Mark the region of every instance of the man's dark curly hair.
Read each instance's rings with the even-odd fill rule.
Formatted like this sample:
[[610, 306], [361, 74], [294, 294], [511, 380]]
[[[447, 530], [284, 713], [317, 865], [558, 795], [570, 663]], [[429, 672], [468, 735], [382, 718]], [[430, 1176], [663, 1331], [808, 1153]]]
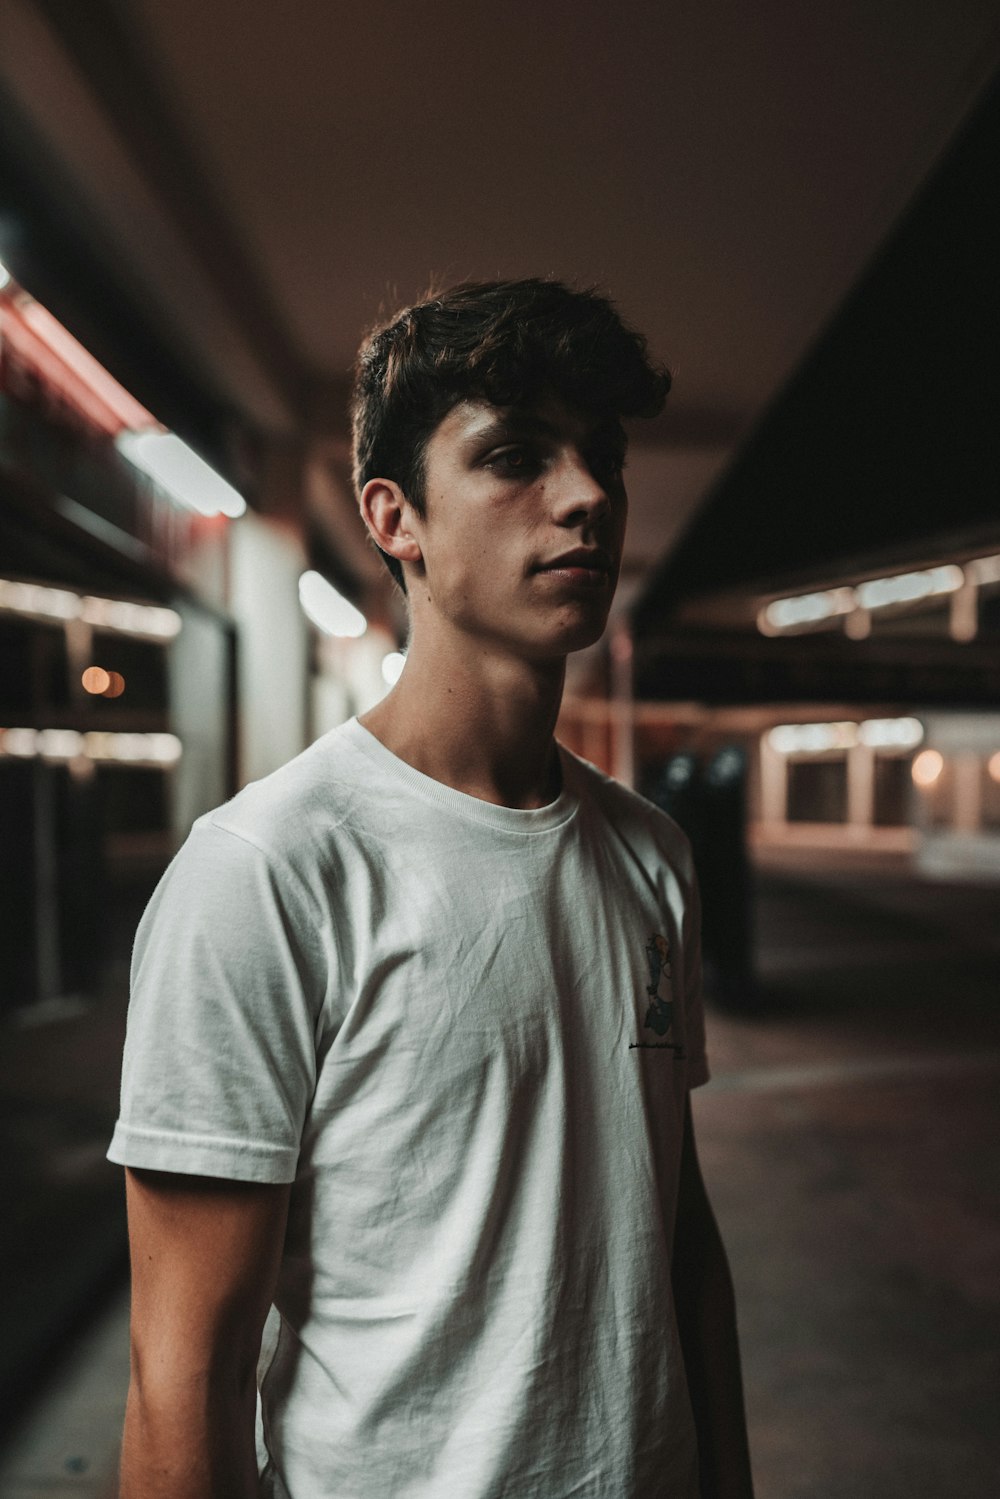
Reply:
[[[420, 514], [425, 509], [425, 449], [434, 430], [452, 408], [464, 399], [483, 399], [497, 406], [529, 406], [550, 393], [588, 416], [603, 421], [655, 416], [661, 411], [671, 382], [667, 369], [650, 361], [645, 339], [623, 321], [611, 302], [594, 290], [576, 290], [557, 280], [531, 279], [460, 284], [401, 311], [368, 333], [357, 356], [351, 408], [355, 483], [358, 495], [373, 477], [394, 480]], [[405, 587], [400, 562], [382, 553], [395, 581]]]

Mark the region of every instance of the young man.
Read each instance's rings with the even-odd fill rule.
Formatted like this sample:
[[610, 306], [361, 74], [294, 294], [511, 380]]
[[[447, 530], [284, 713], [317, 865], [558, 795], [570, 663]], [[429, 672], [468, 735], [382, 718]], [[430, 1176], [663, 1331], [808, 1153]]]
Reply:
[[[670, 819], [555, 744], [566, 655], [601, 636], [617, 580], [626, 518], [623, 418], [658, 411], [670, 382], [603, 298], [535, 280], [463, 286], [406, 311], [370, 337], [359, 358], [354, 405], [356, 474], [363, 520], [408, 595], [411, 635], [404, 675], [385, 700], [199, 822], [157, 890], [137, 935], [122, 1111], [110, 1156], [127, 1166], [133, 1273], [133, 1368], [123, 1454], [124, 1499], [240, 1499], [257, 1493], [289, 1499], [745, 1499], [751, 1495], [731, 1283], [695, 1155], [687, 1090], [705, 1080], [696, 893], [687, 841]], [[261, 1384], [263, 1475], [258, 1481], [254, 1442], [255, 1374], [265, 1317], [274, 1304]]]

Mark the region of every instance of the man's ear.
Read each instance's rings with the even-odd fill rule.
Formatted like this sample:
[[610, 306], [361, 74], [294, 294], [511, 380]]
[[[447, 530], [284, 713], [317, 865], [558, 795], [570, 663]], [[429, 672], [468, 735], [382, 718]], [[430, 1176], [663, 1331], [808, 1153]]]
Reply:
[[362, 517], [374, 541], [380, 549], [400, 562], [419, 562], [422, 557], [419, 543], [412, 529], [413, 508], [396, 482], [388, 479], [375, 478], [368, 481], [361, 492], [359, 503]]

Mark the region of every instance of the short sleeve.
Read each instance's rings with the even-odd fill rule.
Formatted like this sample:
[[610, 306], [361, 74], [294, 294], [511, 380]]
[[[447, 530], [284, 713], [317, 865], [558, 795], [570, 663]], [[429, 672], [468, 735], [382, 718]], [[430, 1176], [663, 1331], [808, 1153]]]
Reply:
[[688, 1087], [693, 1088], [705, 1084], [710, 1078], [706, 1049], [701, 946], [701, 902], [697, 877], [693, 869], [683, 919], [684, 992], [686, 1049], [688, 1054], [687, 1071]]
[[324, 991], [318, 977], [314, 930], [304, 892], [255, 844], [206, 818], [199, 822], [161, 880], [140, 923], [133, 951], [130, 1003], [123, 1065], [120, 1114], [108, 1155], [112, 1161], [129, 1166], [278, 1184], [294, 1180], [304, 1121], [315, 1085], [317, 1024]]

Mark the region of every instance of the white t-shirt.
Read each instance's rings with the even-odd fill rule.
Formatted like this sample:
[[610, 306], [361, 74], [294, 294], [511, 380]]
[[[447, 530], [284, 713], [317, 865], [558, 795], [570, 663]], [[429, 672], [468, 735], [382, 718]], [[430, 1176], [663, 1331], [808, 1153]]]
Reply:
[[267, 1454], [262, 1494], [311, 1499], [696, 1499], [696, 1444], [671, 1294], [670, 1258], [686, 1091], [707, 1078], [699, 988], [697, 900], [687, 839], [668, 817], [564, 750], [561, 796], [537, 811], [500, 808], [442, 785], [404, 764], [353, 719], [198, 823], [156, 890], [137, 933], [119, 1123], [108, 1155], [119, 1164], [295, 1186], [275, 1303], [281, 1326], [261, 1391]]

